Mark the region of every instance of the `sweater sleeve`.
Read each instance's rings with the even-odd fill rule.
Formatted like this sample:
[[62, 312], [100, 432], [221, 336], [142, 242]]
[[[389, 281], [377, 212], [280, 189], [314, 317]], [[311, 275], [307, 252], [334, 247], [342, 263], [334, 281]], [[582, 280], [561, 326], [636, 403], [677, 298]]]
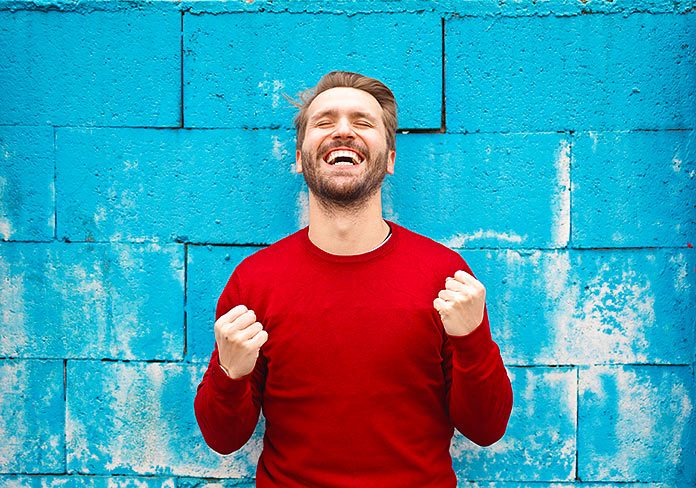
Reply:
[[[233, 379], [227, 376], [220, 366], [217, 344], [215, 344], [208, 367], [197, 389], [194, 404], [195, 415], [204, 440], [210, 448], [221, 454], [229, 454], [240, 449], [250, 438], [254, 431], [259, 418], [261, 406], [261, 394], [265, 378], [265, 361], [261, 352], [253, 371], [241, 378]], [[238, 275], [234, 272], [217, 303], [216, 320], [222, 315], [241, 302], [239, 296]]]
[[[479, 326], [469, 334], [464, 336], [452, 336], [445, 333], [444, 362], [445, 380], [450, 417], [455, 428], [473, 442], [481, 446], [488, 446], [499, 440], [505, 434], [513, 403], [513, 395], [510, 381], [497, 344], [492, 339], [487, 310], [484, 304], [484, 316]], [[473, 275], [468, 265], [464, 264], [464, 269]]]

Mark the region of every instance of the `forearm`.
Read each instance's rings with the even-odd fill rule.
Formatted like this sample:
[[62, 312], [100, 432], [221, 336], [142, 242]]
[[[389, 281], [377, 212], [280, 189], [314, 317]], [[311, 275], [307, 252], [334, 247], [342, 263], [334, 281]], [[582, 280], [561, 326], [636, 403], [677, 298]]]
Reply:
[[249, 439], [253, 433], [258, 421], [260, 410], [259, 400], [254, 400], [251, 374], [238, 380], [229, 379], [219, 365], [217, 352], [217, 348], [213, 354], [207, 370], [198, 388], [194, 402], [195, 416], [204, 439], [210, 448], [221, 454], [229, 454], [241, 448]]
[[487, 446], [499, 440], [505, 432], [510, 415], [513, 401], [512, 388], [497, 345], [491, 338], [486, 314], [482, 323], [470, 336], [458, 337], [448, 337], [453, 346], [452, 367], [452, 375], [449, 396], [449, 406], [450, 416], [455, 428], [472, 441], [481, 446]]

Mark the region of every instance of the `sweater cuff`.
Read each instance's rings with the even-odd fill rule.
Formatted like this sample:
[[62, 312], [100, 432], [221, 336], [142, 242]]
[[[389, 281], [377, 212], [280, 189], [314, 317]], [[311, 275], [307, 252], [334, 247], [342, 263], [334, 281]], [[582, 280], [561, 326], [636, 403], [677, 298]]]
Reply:
[[462, 336], [455, 336], [447, 334], [447, 338], [453, 347], [453, 353], [457, 360], [461, 364], [468, 364], [486, 361], [490, 354], [497, 346], [492, 339], [488, 322], [485, 317], [477, 328], [469, 334]]
[[237, 379], [230, 378], [223, 370], [220, 365], [219, 360], [216, 360], [211, 366], [212, 381], [215, 389], [235, 396], [240, 397], [247, 393], [250, 388], [250, 379], [253, 372]]

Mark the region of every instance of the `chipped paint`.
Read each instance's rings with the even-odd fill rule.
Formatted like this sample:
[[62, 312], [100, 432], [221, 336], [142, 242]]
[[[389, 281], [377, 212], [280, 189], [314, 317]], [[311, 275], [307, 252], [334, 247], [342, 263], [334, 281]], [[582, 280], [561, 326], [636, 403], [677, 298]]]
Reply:
[[8, 240], [12, 237], [13, 233], [13, 228], [8, 216], [8, 212], [5, 207], [5, 203], [6, 197], [5, 195], [7, 183], [6, 178], [0, 176], [0, 234], [3, 240]]
[[307, 189], [301, 189], [298, 193], [296, 208], [296, 215], [298, 228], [303, 228], [309, 225], [309, 195]]
[[272, 108], [278, 108], [280, 105], [280, 101], [281, 95], [285, 87], [285, 83], [281, 80], [269, 80], [269, 73], [264, 73], [263, 77], [264, 80], [258, 83], [258, 87], [262, 95], [267, 97], [270, 92], [272, 104], [271, 102]]
[[[0, 445], [0, 468], [13, 466], [20, 451], [25, 445], [24, 439], [30, 434], [27, 423], [25, 409], [18, 409], [16, 403], [22, 401], [21, 394], [29, 380], [26, 368], [26, 362], [16, 362], [0, 361], [0, 400], [0, 437], [2, 441]], [[12, 412], [11, 416], [6, 414]]]
[[[272, 154], [274, 158], [278, 161], [284, 161], [288, 158], [289, 152], [286, 147], [286, 143], [280, 139], [277, 135], [271, 135], [272, 147]], [[291, 165], [291, 173], [295, 173], [295, 162], [293, 161]]]
[[473, 233], [459, 233], [442, 241], [443, 244], [451, 248], [458, 248], [465, 247], [470, 241], [485, 240], [489, 239], [503, 242], [519, 244], [523, 242], [527, 239], [527, 235], [521, 236], [512, 231], [508, 232], [499, 232], [492, 230], [479, 229]]
[[556, 181], [557, 189], [552, 194], [551, 208], [552, 220], [552, 245], [560, 247], [564, 247], [568, 245], [570, 237], [570, 175], [571, 157], [570, 157], [572, 146], [567, 140], [561, 140], [560, 146], [555, 155]]
[[0, 330], [0, 354], [14, 355], [26, 348], [29, 342], [27, 331], [27, 313], [25, 299], [26, 288], [25, 283], [25, 274], [13, 272], [12, 263], [8, 262], [5, 256], [0, 255], [0, 275], [3, 279], [0, 288], [0, 304], [2, 304], [2, 326]]
[[550, 326], [549, 335], [551, 341], [541, 349], [541, 357], [552, 357], [564, 362], [571, 361], [593, 362], [616, 358], [632, 362], [646, 362], [650, 344], [644, 333], [655, 325], [655, 297], [651, 283], [636, 271], [633, 259], [629, 258], [620, 271], [616, 269], [617, 259], [613, 257], [599, 268], [595, 277], [584, 283], [571, 282], [569, 257], [562, 253], [547, 255], [543, 262], [543, 275], [547, 294], [555, 305], [546, 312]]

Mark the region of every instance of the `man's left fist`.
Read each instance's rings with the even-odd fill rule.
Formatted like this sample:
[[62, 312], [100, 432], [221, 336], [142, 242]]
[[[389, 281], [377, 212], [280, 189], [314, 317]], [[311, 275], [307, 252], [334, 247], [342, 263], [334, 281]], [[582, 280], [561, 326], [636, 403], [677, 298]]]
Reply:
[[483, 320], [485, 301], [485, 287], [475, 278], [465, 271], [459, 270], [451, 277], [446, 277], [445, 289], [441, 290], [433, 303], [434, 307], [440, 314], [446, 333], [455, 336], [467, 335], [476, 329]]

